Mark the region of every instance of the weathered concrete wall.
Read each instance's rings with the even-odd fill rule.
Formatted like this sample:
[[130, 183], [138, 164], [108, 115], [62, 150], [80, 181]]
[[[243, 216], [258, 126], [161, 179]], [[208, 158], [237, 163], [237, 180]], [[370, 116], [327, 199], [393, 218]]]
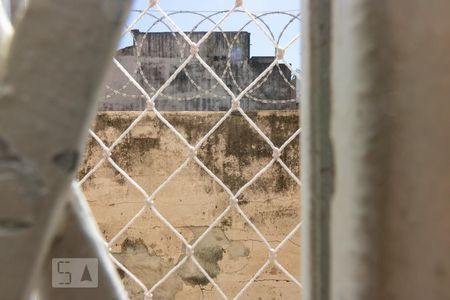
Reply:
[[[190, 54], [190, 47], [180, 34], [169, 32], [146, 32], [133, 31], [134, 45], [118, 51], [116, 58], [148, 93], [152, 95], [160, 88], [187, 58]], [[213, 32], [199, 48], [199, 54], [233, 92], [237, 95], [242, 91], [274, 61], [275, 57], [250, 57], [250, 32]], [[210, 73], [194, 58], [156, 100], [156, 106], [159, 110], [168, 111], [220, 111], [229, 110], [231, 103], [231, 97]], [[285, 103], [279, 100], [296, 99], [295, 88], [296, 82], [292, 77], [291, 70], [284, 64], [280, 63], [247, 94], [241, 101], [241, 107], [247, 110], [296, 109], [297, 103], [292, 102]], [[143, 110], [145, 106], [145, 100], [140, 92], [130, 83], [128, 79], [117, 67], [112, 67], [106, 82], [107, 86], [99, 102], [99, 110], [115, 110], [126, 111]], [[205, 32], [186, 33], [195, 43], [204, 36]], [[274, 103], [264, 103], [259, 100], [269, 100]]]
[[[255, 233], [236, 212], [232, 211], [223, 218], [219, 224], [194, 250], [200, 262], [230, 298], [236, 294], [267, 260], [268, 250]], [[195, 240], [228, 205], [228, 196], [214, 180], [195, 164], [191, 163], [171, 181], [155, 198], [156, 206], [160, 211], [189, 242]], [[188, 154], [185, 148], [169, 130], [152, 113], [148, 113], [144, 118], [112, 153], [112, 158], [150, 194], [184, 161]], [[265, 143], [240, 115], [232, 115], [205, 143], [199, 151], [198, 157], [212, 170], [235, 192], [261, 169], [271, 158], [272, 153]], [[181, 241], [148, 210], [117, 241], [112, 248], [115, 256], [149, 287], [163, 277], [185, 254]], [[299, 187], [277, 163], [264, 175], [248, 188], [239, 199], [242, 209], [275, 247], [300, 221]], [[108, 241], [144, 206], [143, 196], [109, 165], [103, 165], [82, 187], [105, 237]], [[156, 299], [221, 299], [207, 279], [189, 262], [153, 293]], [[246, 292], [241, 299], [299, 299], [300, 289], [274, 266], [270, 265], [266, 270]], [[298, 129], [298, 112], [257, 112], [249, 115], [278, 147]], [[199, 140], [221, 117], [222, 113], [198, 113], [164, 113], [165, 117], [186, 137], [191, 144]], [[94, 130], [107, 144], [111, 144], [136, 117], [138, 113], [130, 112], [106, 112], [98, 114]], [[296, 278], [300, 278], [300, 237], [298, 233], [279, 251], [279, 260]], [[86, 158], [80, 170], [80, 177], [87, 173], [102, 157], [101, 148], [91, 141], [86, 150]], [[296, 138], [286, 149], [282, 158], [295, 174], [299, 174], [299, 142]], [[132, 299], [142, 299], [142, 291], [128, 276], [121, 274]]]
[[[190, 55], [190, 47], [180, 34], [172, 32], [141, 32], [138, 30], [132, 30], [134, 41], [134, 46], [128, 47], [118, 51], [120, 55], [140, 55], [152, 57], [181, 58], [185, 58]], [[232, 56], [233, 61], [240, 61], [247, 60], [250, 56], [250, 32], [213, 32], [204, 42], [199, 50], [199, 55], [206, 58], [214, 58], [217, 60], [225, 60], [231, 50]], [[186, 33], [193, 42], [198, 42], [207, 33], [196, 31], [191, 33]]]

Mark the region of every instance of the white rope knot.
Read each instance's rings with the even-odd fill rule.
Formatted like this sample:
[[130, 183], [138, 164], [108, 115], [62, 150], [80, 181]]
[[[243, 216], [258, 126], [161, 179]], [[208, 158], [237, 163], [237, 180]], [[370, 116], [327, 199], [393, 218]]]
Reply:
[[277, 257], [277, 253], [275, 249], [271, 248], [269, 251], [269, 259], [271, 262], [275, 261]]
[[155, 103], [152, 101], [147, 101], [147, 109], [151, 111], [152, 110], [155, 108]]
[[152, 300], [153, 298], [153, 294], [151, 293], [147, 294], [145, 294], [144, 299], [145, 300]]
[[238, 203], [238, 199], [236, 197], [232, 196], [231, 196], [229, 200], [231, 208], [232, 207], [237, 207]]
[[154, 7], [158, 2], [158, 0], [150, 0], [149, 3], [150, 7]]
[[197, 155], [197, 148], [193, 146], [190, 146], [189, 149], [189, 155], [192, 159], [193, 158]]
[[190, 49], [190, 53], [193, 55], [195, 55], [199, 52], [199, 48], [198, 45], [194, 44], [192, 44]]
[[277, 49], [276, 56], [278, 60], [280, 60], [284, 58], [285, 50], [286, 49], [278, 48]]
[[235, 3], [235, 7], [239, 7], [243, 5], [243, 0], [236, 0]]
[[234, 99], [232, 101], [232, 109], [233, 111], [237, 110], [240, 106], [240, 101], [235, 99]]
[[111, 150], [107, 149], [109, 150], [104, 150], [103, 153], [104, 158], [109, 159], [107, 158], [111, 157], [112, 153], [111, 155]]
[[153, 198], [150, 197], [146, 199], [146, 204], [151, 207], [152, 207], [154, 206], [154, 202]]
[[187, 245], [186, 248], [186, 256], [190, 257], [193, 256], [194, 252], [194, 250], [192, 246], [191, 245]]
[[279, 148], [274, 148], [273, 150], [272, 157], [277, 160], [280, 158], [281, 154], [281, 152]]

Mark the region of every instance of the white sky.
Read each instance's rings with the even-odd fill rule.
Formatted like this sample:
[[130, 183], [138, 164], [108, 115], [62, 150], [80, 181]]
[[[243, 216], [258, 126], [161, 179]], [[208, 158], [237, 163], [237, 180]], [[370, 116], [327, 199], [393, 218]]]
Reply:
[[[292, 0], [244, 0], [245, 6], [252, 12], [257, 15], [268, 12], [279, 11], [285, 12], [285, 14], [276, 14], [264, 16], [262, 19], [268, 24], [276, 40], [285, 26], [295, 16], [300, 12], [300, 1]], [[242, 30], [251, 32], [251, 56], [274, 56], [274, 47], [267, 37], [252, 23], [247, 26], [243, 29], [241, 28], [251, 19], [243, 13], [233, 13], [221, 26], [224, 31], [237, 31]], [[159, 6], [168, 13], [178, 11], [194, 11], [206, 15], [210, 15], [217, 11], [228, 10], [233, 6], [235, 0], [159, 0]], [[171, 16], [180, 28], [185, 31], [191, 31], [194, 26], [204, 18], [193, 14], [184, 14], [175, 14]], [[286, 52], [285, 56], [287, 61], [293, 64], [295, 69], [300, 69], [300, 40], [297, 40]], [[300, 22], [295, 19], [286, 29], [280, 40], [281, 47], [285, 45], [300, 32]], [[153, 17], [149, 16], [145, 16], [141, 21], [136, 24], [135, 28], [144, 31], [148, 31], [149, 27], [157, 20]], [[133, 0], [133, 9], [138, 10], [144, 9], [148, 4], [148, 0]], [[213, 26], [213, 22], [205, 21], [196, 30], [206, 31]], [[168, 31], [167, 27], [161, 23], [151, 28], [151, 31]], [[131, 35], [127, 35], [120, 43], [121, 47], [131, 44]], [[138, 12], [131, 12], [128, 23], [137, 16]], [[212, 17], [213, 21], [218, 21], [223, 14], [218, 14]], [[159, 18], [160, 14], [153, 9], [149, 12]]]

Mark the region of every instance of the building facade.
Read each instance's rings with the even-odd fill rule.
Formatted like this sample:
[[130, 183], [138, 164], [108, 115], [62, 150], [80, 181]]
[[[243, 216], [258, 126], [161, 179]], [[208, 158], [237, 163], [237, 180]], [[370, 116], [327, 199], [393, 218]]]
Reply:
[[[151, 97], [173, 75], [190, 54], [190, 48], [188, 44], [179, 33], [165, 32], [143, 32], [132, 30], [134, 45], [118, 50], [116, 58], [147, 92]], [[199, 46], [199, 55], [223, 81], [230, 90], [237, 96], [275, 60], [274, 56], [264, 57], [258, 56], [250, 57], [250, 32], [214, 32]], [[229, 110], [231, 103], [231, 97], [219, 83], [197, 59], [193, 58], [155, 100], [156, 106], [161, 111], [220, 111]], [[241, 101], [241, 107], [247, 110], [272, 110], [293, 109], [297, 108], [296, 97], [296, 80], [291, 73], [290, 68], [284, 64], [278, 63], [273, 69], [256, 84], [254, 88], [248, 91]], [[126, 111], [143, 110], [145, 106], [145, 99], [137, 89], [117, 67], [113, 66], [108, 76], [105, 89], [102, 94], [99, 103], [99, 110], [111, 110]], [[206, 32], [185, 33], [195, 42], [199, 41]]]

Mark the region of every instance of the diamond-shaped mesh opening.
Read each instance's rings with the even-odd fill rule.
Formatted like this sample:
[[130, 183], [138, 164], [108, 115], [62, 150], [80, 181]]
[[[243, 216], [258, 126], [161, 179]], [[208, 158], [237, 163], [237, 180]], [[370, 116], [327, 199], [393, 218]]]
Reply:
[[157, 283], [177, 264], [183, 254], [182, 249], [182, 241], [178, 239], [174, 232], [158, 219], [148, 207], [131, 225], [114, 240], [111, 246], [111, 251], [115, 258], [123, 265], [148, 288], [152, 287]]
[[[222, 218], [218, 226], [209, 231], [197, 245], [194, 254], [200, 264], [207, 272], [228, 298], [233, 298], [245, 284], [257, 271], [264, 263], [266, 259], [265, 254], [266, 245], [261, 241], [258, 236], [237, 211], [232, 209]], [[206, 282], [206, 278], [197, 271], [198, 277]]]
[[107, 241], [117, 232], [124, 227], [127, 221], [135, 216], [143, 206], [145, 198], [130, 182], [106, 161], [83, 185], [83, 191], [90, 206], [101, 231]]
[[180, 166], [187, 157], [187, 149], [177, 136], [173, 134], [167, 126], [163, 123], [151, 112], [147, 112], [141, 119], [117, 145], [111, 152], [111, 158], [146, 191], [150, 192], [154, 190], [174, 171]]
[[[286, 80], [291, 81], [291, 73], [289, 69], [285, 64], [277, 63], [275, 66], [271, 67], [274, 59], [268, 59], [264, 64], [260, 64], [255, 70], [254, 79], [258, 75], [264, 72], [267, 68], [271, 68], [252, 89], [245, 95], [256, 102], [259, 99], [269, 101], [286, 100], [290, 100], [292, 95], [289, 85], [279, 85], [283, 87], [274, 91], [271, 86], [270, 82], [276, 82]], [[278, 72], [279, 70], [281, 74]]]
[[192, 145], [196, 145], [224, 116], [226, 112], [205, 112], [194, 111], [190, 112], [184, 112], [182, 114], [175, 112], [160, 112], [175, 129], [186, 139], [188, 143]]
[[203, 161], [205, 165], [217, 175], [231, 191], [236, 192], [245, 184], [265, 165], [271, 160], [272, 152], [269, 145], [254, 130], [241, 115], [233, 113], [205, 142], [198, 151], [198, 158]]
[[300, 294], [301, 288], [287, 276], [274, 264], [269, 264], [261, 275], [257, 277], [251, 285], [245, 291], [239, 299], [254, 300], [252, 299], [271, 300], [299, 299], [298, 295]]
[[163, 282], [156, 288], [152, 292], [154, 298], [157, 299], [223, 299], [219, 293], [214, 287], [213, 285], [205, 281], [198, 269], [189, 259], [178, 269], [174, 272]]
[[284, 238], [300, 221], [300, 187], [279, 164], [276, 163], [263, 174], [239, 196], [239, 205], [253, 223], [267, 239], [273, 248], [279, 244]]
[[93, 131], [104, 144], [108, 147], [114, 143], [130, 126], [138, 117], [141, 114], [137, 112], [132, 112], [125, 114], [115, 111], [107, 111], [105, 112], [99, 112], [97, 115], [94, 126]]
[[[186, 167], [177, 174], [173, 178], [155, 197], [155, 203], [160, 211], [174, 227], [185, 229], [190, 235], [194, 234], [198, 234], [198, 230], [205, 230], [225, 209], [228, 204], [229, 197], [225, 190], [218, 184], [202, 169], [192, 160]], [[188, 226], [186, 226], [186, 219], [191, 219]], [[189, 185], [184, 183], [190, 181]]]
[[[299, 116], [297, 112], [293, 111], [260, 111], [254, 112], [246, 112], [247, 115], [254, 123], [273, 143], [276, 147], [280, 147], [299, 130]], [[298, 139], [299, 135], [295, 138]]]
[[[118, 108], [117, 104], [121, 103], [120, 107], [124, 110], [143, 110], [144, 108], [145, 99], [139, 90], [129, 79], [126, 75], [121, 72], [117, 65], [113, 65], [106, 76], [106, 83], [105, 88], [100, 95], [100, 99], [105, 100], [100, 102], [99, 109], [102, 110], [114, 110]], [[136, 66], [136, 59], [131, 56], [121, 56], [116, 59], [123, 67], [135, 80], [139, 80], [138, 69]], [[124, 101], [127, 104], [123, 105]]]
[[[150, 10], [136, 11], [139, 13], [137, 17], [138, 21], [131, 21], [128, 30], [131, 30], [122, 37], [121, 44], [129, 46], [119, 49], [118, 56], [118, 61], [123, 66], [122, 74], [129, 79], [130, 76], [134, 78], [134, 83], [129, 80], [128, 85], [131, 85], [140, 87], [140, 96], [142, 101], [135, 100], [130, 102], [131, 109], [124, 108], [124, 110], [135, 110], [135, 106], [144, 110], [146, 98], [142, 96], [144, 90], [147, 97], [159, 96], [174, 100], [179, 98], [170, 91], [165, 91], [164, 84], [169, 81], [172, 75], [174, 76], [179, 72], [185, 73], [184, 68], [182, 66], [190, 54], [188, 41], [179, 33], [170, 21], [158, 11]], [[163, 39], [170, 41], [171, 47], [164, 49], [158, 47], [158, 42]], [[127, 64], [134, 66], [126, 68]], [[136, 97], [133, 95], [128, 95], [128, 97]], [[174, 14], [169, 12], [169, 16]], [[115, 76], [115, 78], [124, 76]]]
[[[137, 80], [151, 97], [158, 93], [159, 97], [163, 99], [176, 100], [189, 99], [189, 97], [179, 97], [177, 92], [174, 88], [170, 89], [164, 88], [163, 86], [172, 76], [176, 76], [173, 82], [177, 88], [187, 84], [187, 81], [193, 81], [187, 72], [186, 68], [181, 66], [189, 59], [189, 45], [186, 41], [180, 34], [171, 32], [156, 33], [152, 34], [146, 30], [145, 32], [135, 32], [135, 44], [133, 47], [134, 56], [137, 66]], [[173, 45], [169, 53], [153, 46], [161, 39], [169, 39]], [[156, 60], [153, 56], [159, 56]]]
[[[165, 281], [152, 292], [154, 299], [202, 299], [203, 295], [203, 289], [208, 288], [203, 286], [194, 284], [184, 280], [179, 274], [186, 271], [181, 271], [186, 263], [180, 268], [180, 271], [175, 272], [168, 277]], [[214, 294], [213, 289], [209, 293]], [[206, 297], [203, 299], [211, 299]]]
[[[156, 108], [162, 111], [169, 111], [176, 110], [181, 104], [184, 106], [182, 110], [187, 111], [224, 111], [229, 109], [232, 97], [218, 81], [212, 73], [196, 58], [192, 58], [185, 66], [173, 79], [168, 86], [164, 89], [163, 93], [156, 98]], [[210, 65], [214, 71], [224, 75], [224, 67], [220, 62], [216, 62], [215, 65]], [[175, 66], [170, 73], [172, 74], [176, 72]]]

